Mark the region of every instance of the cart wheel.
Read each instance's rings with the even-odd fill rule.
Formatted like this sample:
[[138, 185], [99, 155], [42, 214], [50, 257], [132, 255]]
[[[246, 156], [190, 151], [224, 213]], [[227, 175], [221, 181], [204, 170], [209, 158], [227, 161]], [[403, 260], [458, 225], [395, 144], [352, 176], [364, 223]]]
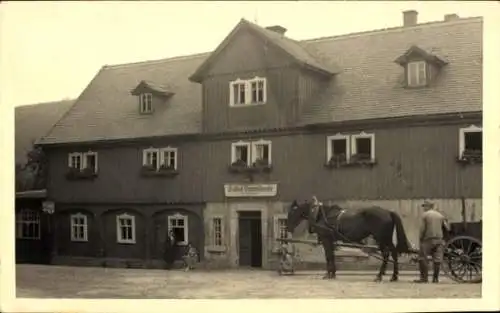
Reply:
[[456, 282], [465, 283], [482, 283], [482, 242], [475, 238], [467, 236], [458, 236], [449, 240], [444, 247], [443, 269], [446, 275]]

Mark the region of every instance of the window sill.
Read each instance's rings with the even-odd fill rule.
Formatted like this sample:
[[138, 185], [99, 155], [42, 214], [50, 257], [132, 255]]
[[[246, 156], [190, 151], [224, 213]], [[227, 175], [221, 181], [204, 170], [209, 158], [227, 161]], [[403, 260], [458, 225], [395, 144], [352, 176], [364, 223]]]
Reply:
[[207, 251], [209, 252], [222, 253], [227, 251], [227, 250], [226, 246], [221, 246], [211, 245], [207, 247]]
[[228, 169], [230, 173], [236, 174], [241, 173], [270, 173], [272, 170], [272, 165], [261, 165], [251, 166], [233, 165], [229, 165]]
[[254, 103], [238, 104], [230, 104], [229, 106], [232, 108], [246, 108], [258, 106], [262, 106], [266, 104], [266, 102], [258, 102]]
[[95, 172], [75, 171], [68, 171], [66, 174], [66, 179], [69, 180], [94, 180], [99, 175]]
[[82, 243], [86, 243], [89, 241], [86, 239], [71, 239], [71, 242]]
[[121, 240], [117, 241], [118, 244], [129, 245], [133, 245], [137, 243], [134, 241], [120, 241]]
[[28, 241], [36, 240], [40, 240], [40, 238], [30, 238], [20, 237], [16, 237], [16, 240], [30, 240]]
[[353, 161], [355, 160], [337, 162], [331, 161], [325, 164], [325, 167], [331, 169], [343, 168], [364, 167], [370, 167], [370, 168], [376, 165], [377, 163], [375, 159], [371, 160], [359, 160]]
[[458, 157], [456, 158], [456, 162], [464, 166], [471, 165], [482, 165], [482, 156], [478, 156], [480, 157]]
[[145, 168], [141, 169], [141, 176], [146, 177], [174, 177], [178, 175], [180, 171], [176, 170], [170, 170], [172, 169], [166, 170], [156, 170], [144, 169]]

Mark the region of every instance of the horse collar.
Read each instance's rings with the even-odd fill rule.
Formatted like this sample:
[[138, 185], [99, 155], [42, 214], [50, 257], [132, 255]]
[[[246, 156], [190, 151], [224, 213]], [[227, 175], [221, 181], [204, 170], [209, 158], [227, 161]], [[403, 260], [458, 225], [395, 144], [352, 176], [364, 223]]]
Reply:
[[338, 216], [337, 217], [337, 221], [340, 221], [341, 217], [345, 212], [345, 210], [341, 210]]

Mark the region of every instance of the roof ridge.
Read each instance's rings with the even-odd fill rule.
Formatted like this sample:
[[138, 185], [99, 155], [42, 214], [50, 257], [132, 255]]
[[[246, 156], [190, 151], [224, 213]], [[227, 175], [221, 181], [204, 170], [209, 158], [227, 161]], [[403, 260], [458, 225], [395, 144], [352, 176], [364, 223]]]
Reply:
[[474, 17], [469, 17], [461, 18], [457, 20], [453, 21], [432, 21], [418, 24], [414, 26], [409, 27], [402, 26], [390, 27], [372, 30], [363, 31], [350, 33], [331, 36], [327, 36], [309, 39], [298, 40], [299, 43], [310, 43], [329, 40], [338, 39], [346, 39], [366, 35], [370, 35], [379, 33], [390, 32], [401, 30], [414, 29], [424, 28], [436, 26], [441, 26], [444, 24], [450, 25], [451, 24], [460, 24], [470, 22], [473, 20], [483, 21], [483, 16], [476, 16]]
[[76, 98], [72, 98], [70, 99], [65, 99], [49, 101], [44, 101], [35, 103], [21, 104], [18, 105], [14, 107], [16, 110], [30, 107], [39, 106], [47, 104], [52, 104], [66, 102], [71, 102], [76, 100]]
[[213, 52], [209, 51], [211, 52], [205, 52], [186, 55], [171, 57], [152, 60], [148, 60], [135, 62], [106, 65], [103, 66], [104, 69], [117, 68], [121, 68], [125, 67], [132, 66], [147, 64], [151, 64], [167, 62], [173, 61], [188, 60], [194, 58], [203, 56], [208, 55]]

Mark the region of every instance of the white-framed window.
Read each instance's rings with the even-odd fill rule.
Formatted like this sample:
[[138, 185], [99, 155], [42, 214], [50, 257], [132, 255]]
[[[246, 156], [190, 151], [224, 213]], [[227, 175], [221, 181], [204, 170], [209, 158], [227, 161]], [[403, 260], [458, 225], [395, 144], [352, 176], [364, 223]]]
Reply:
[[135, 216], [125, 213], [123, 214], [117, 215], [116, 219], [117, 241], [119, 243], [132, 244], [136, 244], [136, 234]]
[[88, 220], [86, 215], [79, 213], [75, 214], [70, 215], [71, 232], [71, 241], [88, 241]]
[[277, 239], [289, 239], [290, 235], [287, 231], [287, 218], [286, 214], [278, 214], [274, 216], [274, 238]]
[[68, 158], [68, 167], [73, 168], [80, 170], [87, 168], [92, 169], [94, 173], [97, 173], [98, 167], [98, 156], [97, 152], [90, 151], [86, 152], [77, 152], [69, 153]]
[[482, 154], [483, 149], [482, 144], [482, 128], [474, 125], [469, 125], [471, 126], [465, 128], [461, 128], [459, 132], [459, 155], [461, 158], [465, 150], [470, 153], [478, 153]]
[[176, 240], [179, 245], [187, 245], [188, 241], [189, 241], [188, 234], [188, 217], [185, 215], [181, 215], [183, 214], [176, 213], [176, 214], [169, 216], [168, 217], [168, 232], [173, 231]]
[[257, 77], [249, 81], [250, 87], [250, 92], [251, 96], [250, 99], [250, 103], [257, 103], [255, 104], [265, 103], [266, 99], [265, 97], [266, 93], [266, 80], [263, 78], [259, 78]]
[[139, 95], [140, 112], [143, 113], [150, 113], [153, 111], [152, 102], [152, 98], [153, 98], [151, 93], [143, 93]]
[[168, 148], [164, 148], [160, 149], [160, 166], [166, 166], [164, 167], [170, 168], [177, 169], [177, 148], [173, 148], [167, 147]]
[[422, 86], [426, 85], [427, 81], [426, 74], [426, 67], [427, 65], [425, 61], [412, 61], [414, 62], [409, 62], [407, 65], [407, 77], [408, 85], [413, 87]]
[[355, 154], [358, 158], [358, 160], [369, 160], [374, 161], [375, 157], [375, 138], [374, 134], [369, 134], [362, 132], [362, 133], [351, 136], [351, 151], [353, 157]]
[[265, 161], [269, 164], [271, 164], [271, 160], [272, 146], [271, 141], [264, 140], [260, 140], [258, 141], [252, 142], [252, 162], [256, 162], [257, 160], [261, 160]]
[[239, 78], [229, 83], [230, 102], [229, 106], [242, 106], [249, 105], [262, 104], [266, 103], [267, 99], [267, 79], [260, 77], [256, 77], [247, 80], [243, 80]]
[[234, 163], [240, 160], [246, 163], [245, 164], [249, 165], [251, 160], [250, 156], [251, 152], [250, 150], [251, 146], [250, 142], [246, 142], [240, 141], [231, 144], [231, 163]]
[[351, 153], [350, 144], [350, 139], [349, 135], [335, 134], [337, 135], [327, 136], [327, 157], [326, 161], [328, 162], [334, 157], [338, 157], [340, 158], [345, 157], [345, 161], [349, 161]]
[[82, 169], [87, 168], [91, 169], [94, 173], [97, 173], [98, 167], [98, 157], [97, 152], [94, 152], [91, 151], [83, 153], [83, 158]]
[[239, 79], [235, 81], [230, 83], [230, 93], [231, 101], [230, 105], [235, 106], [244, 105], [248, 103], [247, 98], [247, 85], [246, 81], [243, 81]]
[[21, 239], [27, 239], [36, 240], [40, 239], [41, 232], [40, 217], [40, 212], [35, 210], [27, 209], [21, 209], [16, 215], [16, 238]]
[[159, 149], [155, 148], [149, 148], [143, 150], [143, 165], [145, 165], [153, 167], [154, 169], [158, 169], [159, 167], [160, 162], [159, 153]]
[[83, 156], [83, 154], [81, 153], [76, 152], [72, 153], [69, 153], [68, 160], [68, 165], [70, 168], [81, 169], [83, 165], [83, 160], [82, 162]]
[[211, 234], [212, 236], [212, 245], [215, 246], [223, 246], [224, 244], [224, 220], [222, 216], [215, 216], [213, 217], [212, 218], [212, 226], [211, 224], [212, 230]]

